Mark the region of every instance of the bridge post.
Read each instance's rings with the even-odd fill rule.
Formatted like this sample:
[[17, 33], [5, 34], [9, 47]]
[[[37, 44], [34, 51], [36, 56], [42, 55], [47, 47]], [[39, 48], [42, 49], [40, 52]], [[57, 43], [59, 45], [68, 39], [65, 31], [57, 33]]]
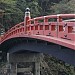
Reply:
[[30, 16], [30, 9], [28, 8], [26, 8], [25, 14], [24, 21], [25, 33], [26, 31], [26, 26], [28, 22], [28, 21], [31, 17]]
[[9, 53], [7, 53], [7, 75], [10, 75], [10, 68], [9, 57]]
[[59, 13], [57, 16], [57, 22], [62, 22], [62, 18]]
[[7, 53], [7, 75], [17, 75], [17, 63], [10, 63], [10, 53]]
[[35, 75], [40, 75], [40, 62], [35, 62]]
[[11, 70], [10, 75], [17, 75], [17, 63], [11, 63]]

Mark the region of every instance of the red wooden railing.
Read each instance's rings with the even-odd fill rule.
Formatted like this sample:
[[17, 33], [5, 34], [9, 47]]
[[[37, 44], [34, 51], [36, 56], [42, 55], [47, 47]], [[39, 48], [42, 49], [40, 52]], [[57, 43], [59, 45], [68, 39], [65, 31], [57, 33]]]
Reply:
[[46, 16], [38, 17], [31, 19], [28, 20], [27, 25], [24, 25], [24, 22], [22, 22], [16, 25], [9, 30], [4, 34], [5, 35], [0, 38], [0, 42], [1, 42], [7, 38], [14, 35], [14, 36], [18, 35], [22, 33], [22, 34], [33, 35], [35, 35], [48, 36], [64, 39], [69, 40], [75, 42], [75, 21], [69, 21], [71, 20], [66, 21], [65, 19], [74, 19], [75, 18], [75, 14], [62, 14], [58, 15], [50, 15]]
[[[75, 22], [71, 22], [69, 21], [65, 22], [64, 20], [60, 21], [60, 17], [63, 19], [70, 18], [75, 18], [75, 14], [66, 14], [62, 15], [62, 13], [59, 17], [58, 15], [52, 15], [43, 17], [39, 17], [28, 20], [28, 24], [26, 26], [26, 32], [27, 34], [31, 34], [35, 35], [33, 34], [38, 35], [42, 35], [55, 37], [69, 40], [74, 41], [75, 41], [75, 37], [74, 39], [75, 35]], [[48, 21], [51, 19], [55, 19], [55, 21], [54, 22], [50, 21], [52, 22]], [[40, 23], [39, 21], [43, 20], [41, 21], [44, 21]]]

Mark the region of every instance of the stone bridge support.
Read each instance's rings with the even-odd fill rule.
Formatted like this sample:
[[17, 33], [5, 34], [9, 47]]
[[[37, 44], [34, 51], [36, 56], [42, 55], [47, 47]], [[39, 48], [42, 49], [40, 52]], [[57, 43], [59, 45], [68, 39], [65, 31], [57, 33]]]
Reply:
[[[18, 63], [34, 63], [34, 67], [32, 68], [33, 72], [33, 73], [30, 74], [33, 75], [40, 75], [40, 67], [41, 55], [43, 54], [39, 53], [17, 53], [11, 54], [7, 53], [8, 67], [10, 70], [8, 71], [8, 75], [18, 75], [19, 71], [22, 72], [24, 73], [22, 74], [27, 75], [25, 74], [24, 74], [26, 69], [27, 71], [27, 68], [22, 68], [24, 69], [21, 68], [22, 69], [19, 68], [18, 67]], [[29, 70], [30, 70], [30, 69], [29, 68]], [[24, 72], [23, 72], [23, 71], [24, 71]]]

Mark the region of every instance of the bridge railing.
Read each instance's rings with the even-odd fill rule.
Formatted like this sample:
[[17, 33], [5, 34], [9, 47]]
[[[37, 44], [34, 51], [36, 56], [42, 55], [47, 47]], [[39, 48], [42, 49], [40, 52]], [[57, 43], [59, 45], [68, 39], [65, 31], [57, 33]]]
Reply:
[[[52, 21], [50, 22], [48, 21], [50, 17], [52, 20], [56, 18], [56, 15], [50, 15], [52, 16], [47, 16], [39, 17], [32, 19], [28, 20], [28, 25], [26, 27], [27, 30], [26, 30], [28, 34], [42, 35], [45, 35], [50, 36], [48, 35], [52, 36], [56, 36], [57, 35], [56, 28], [57, 24], [57, 20], [53, 22]], [[50, 31], [51, 31], [51, 32], [50, 33]]]
[[24, 22], [22, 22], [18, 24], [13, 27], [6, 32], [2, 38], [1, 36], [1, 40], [3, 40], [7, 38], [13, 36], [11, 35], [15, 35], [19, 34], [24, 33]]
[[[75, 14], [67, 14], [63, 15], [61, 14], [60, 16], [56, 15], [52, 15], [48, 16], [39, 17], [28, 20], [27, 27], [26, 25], [26, 30], [27, 34], [40, 35], [50, 36], [64, 39], [75, 41], [75, 37], [74, 39], [75, 35], [75, 21], [73, 22], [74, 21], [69, 22], [71, 21], [64, 22], [66, 21], [62, 19], [75, 18]], [[54, 19], [56, 20], [52, 22], [53, 18]], [[48, 20], [52, 19], [51, 21]], [[41, 23], [40, 21], [41, 19]]]
[[75, 21], [66, 21], [62, 19], [71, 18], [75, 18], [75, 14], [64, 14], [66, 15], [62, 14], [64, 15], [60, 14], [62, 15], [50, 15], [46, 16], [38, 17], [28, 20], [27, 25], [24, 25], [24, 22], [22, 22], [16, 25], [6, 32], [2, 38], [1, 36], [1, 41], [5, 39], [14, 35], [15, 36], [19, 34], [23, 34], [22, 33], [30, 35], [36, 35], [49, 36], [59, 38], [68, 40], [75, 41], [75, 37], [74, 39], [75, 35]]
[[[75, 21], [72, 19], [75, 19], [75, 14], [63, 14], [65, 15], [61, 14], [60, 17], [64, 20], [60, 22], [58, 22], [58, 37], [63, 39], [72, 40], [70, 41], [75, 41], [75, 37], [74, 39], [75, 35]], [[66, 19], [68, 20], [65, 20]]]
[[64, 39], [70, 40], [74, 41], [75, 40], [74, 36], [75, 38], [75, 28], [74, 30], [75, 26], [75, 22], [59, 22], [58, 25], [58, 37]]

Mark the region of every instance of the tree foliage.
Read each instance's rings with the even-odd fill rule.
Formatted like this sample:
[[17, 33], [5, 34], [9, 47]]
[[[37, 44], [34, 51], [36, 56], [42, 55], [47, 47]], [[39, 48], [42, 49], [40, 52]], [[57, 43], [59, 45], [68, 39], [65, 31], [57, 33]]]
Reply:
[[5, 14], [3, 18], [4, 18], [3, 21], [4, 21], [3, 24], [6, 29], [8, 29], [14, 25], [22, 21], [23, 21], [25, 10], [28, 6], [31, 10], [31, 16], [34, 17], [45, 15], [52, 14], [67, 13], [75, 13], [75, 0], [0, 0], [0, 9], [4, 11], [5, 11], [6, 14]]
[[1, 0], [0, 3], [0, 9], [4, 11], [5, 12], [3, 17], [2, 20], [3, 18], [3, 23], [4, 27], [6, 30], [13, 26], [14, 25], [22, 21], [23, 12], [18, 8], [16, 6], [16, 0]]
[[68, 13], [66, 14], [71, 13], [75, 13], [75, 0], [63, 0], [58, 3], [55, 3], [51, 8], [52, 13], [57, 14], [62, 14], [60, 13], [64, 14], [62, 13]]

